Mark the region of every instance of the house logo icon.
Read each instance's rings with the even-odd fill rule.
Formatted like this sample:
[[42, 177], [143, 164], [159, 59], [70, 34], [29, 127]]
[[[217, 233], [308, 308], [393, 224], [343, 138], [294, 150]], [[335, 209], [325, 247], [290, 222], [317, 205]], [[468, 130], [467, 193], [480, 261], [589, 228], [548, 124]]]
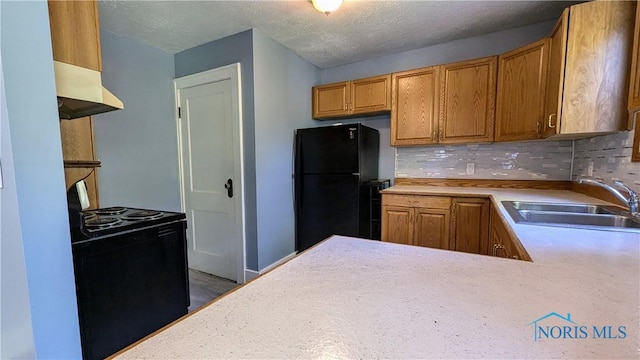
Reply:
[[624, 339], [628, 336], [626, 326], [622, 325], [617, 326], [607, 325], [594, 325], [588, 326], [584, 325], [580, 325], [573, 321], [569, 312], [566, 317], [556, 312], [551, 312], [527, 324], [529, 326], [533, 325], [534, 335], [534, 341], [537, 342], [543, 339], [586, 339], [590, 338], [595, 339]]
[[[559, 327], [561, 326], [545, 327], [540, 326], [537, 324], [545, 320], [553, 317], [561, 319], [565, 322], [573, 325], [577, 328], [579, 328], [575, 322], [571, 320], [571, 314], [567, 312], [567, 316], [565, 317], [555, 312], [551, 312], [535, 320], [527, 325], [533, 325], [534, 331], [534, 341], [538, 341], [541, 334], [544, 337], [549, 337], [551, 330], [555, 328], [562, 330], [566, 330], [566, 328], [572, 329], [572, 325], [565, 326]], [[545, 331], [547, 329], [550, 331]]]

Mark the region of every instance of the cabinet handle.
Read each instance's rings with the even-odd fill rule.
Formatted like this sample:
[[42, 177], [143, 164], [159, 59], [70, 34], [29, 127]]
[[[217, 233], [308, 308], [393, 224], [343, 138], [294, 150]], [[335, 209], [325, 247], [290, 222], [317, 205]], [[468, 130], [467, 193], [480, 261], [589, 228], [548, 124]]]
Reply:
[[553, 116], [557, 116], [557, 114], [550, 114], [548, 118], [548, 127], [551, 128], [555, 128], [556, 126], [557, 125], [552, 125], [552, 120]]
[[541, 135], [542, 122], [537, 122], [537, 128], [536, 130], [538, 135]]
[[498, 244], [494, 244], [493, 247], [493, 256], [498, 256], [498, 250], [501, 249], [506, 249], [504, 245]]
[[443, 131], [441, 128], [439, 131], [439, 136], [440, 140], [444, 140], [444, 136]]
[[345, 111], [348, 110], [348, 103], [345, 103], [344, 105], [344, 109]]

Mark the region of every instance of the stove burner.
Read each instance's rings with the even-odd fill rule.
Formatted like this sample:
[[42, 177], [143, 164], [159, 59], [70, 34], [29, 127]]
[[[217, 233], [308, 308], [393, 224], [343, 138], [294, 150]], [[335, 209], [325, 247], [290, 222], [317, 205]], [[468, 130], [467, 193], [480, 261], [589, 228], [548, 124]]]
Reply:
[[85, 220], [85, 227], [91, 229], [101, 228], [115, 225], [120, 223], [121, 221], [115, 218], [105, 217], [95, 217], [97, 218], [92, 218], [89, 220]]
[[98, 209], [94, 211], [95, 214], [100, 215], [118, 215], [123, 213], [127, 211], [127, 209], [123, 207], [110, 207], [108, 208]]
[[97, 218], [97, 215], [94, 213], [85, 213], [81, 216], [83, 216], [85, 223], [89, 221], [93, 220]]
[[158, 218], [162, 216], [162, 213], [158, 211], [148, 210], [143, 210], [135, 212], [122, 216], [122, 219], [131, 220], [149, 220]]

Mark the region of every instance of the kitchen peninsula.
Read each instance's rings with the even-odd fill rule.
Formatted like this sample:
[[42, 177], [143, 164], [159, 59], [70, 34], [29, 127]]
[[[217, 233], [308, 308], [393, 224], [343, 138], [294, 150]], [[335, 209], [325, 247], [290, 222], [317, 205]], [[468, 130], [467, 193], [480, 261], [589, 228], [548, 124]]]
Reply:
[[[332, 237], [266, 274], [114, 356], [119, 359], [145, 358], [444, 358], [638, 358], [639, 334], [640, 244], [638, 233], [613, 232], [515, 224], [500, 206], [507, 223], [531, 256], [532, 262], [337, 236]], [[592, 203], [598, 200], [566, 190], [452, 189], [434, 189], [442, 192], [467, 191], [474, 196], [486, 194], [494, 205], [504, 200]], [[404, 191], [415, 192], [417, 187], [407, 187]], [[403, 191], [403, 187], [396, 186], [394, 191]]]

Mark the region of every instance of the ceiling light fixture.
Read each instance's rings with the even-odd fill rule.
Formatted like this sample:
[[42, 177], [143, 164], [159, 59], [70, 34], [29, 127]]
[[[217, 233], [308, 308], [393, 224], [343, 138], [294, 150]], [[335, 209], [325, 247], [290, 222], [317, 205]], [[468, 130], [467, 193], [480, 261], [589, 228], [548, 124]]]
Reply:
[[340, 7], [343, 1], [344, 0], [311, 0], [312, 3], [315, 9], [327, 15], [336, 10]]

